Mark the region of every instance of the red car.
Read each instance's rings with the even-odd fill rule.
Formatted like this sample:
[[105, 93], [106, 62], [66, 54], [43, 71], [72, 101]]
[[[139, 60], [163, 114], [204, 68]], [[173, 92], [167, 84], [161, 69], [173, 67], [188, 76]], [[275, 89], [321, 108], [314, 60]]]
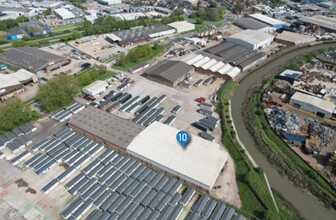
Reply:
[[206, 101], [206, 98], [202, 97], [198, 97], [200, 98], [196, 98], [195, 101], [201, 103], [202, 103]]
[[85, 95], [84, 98], [85, 100], [90, 101], [94, 101], [95, 99], [95, 98], [89, 95]]

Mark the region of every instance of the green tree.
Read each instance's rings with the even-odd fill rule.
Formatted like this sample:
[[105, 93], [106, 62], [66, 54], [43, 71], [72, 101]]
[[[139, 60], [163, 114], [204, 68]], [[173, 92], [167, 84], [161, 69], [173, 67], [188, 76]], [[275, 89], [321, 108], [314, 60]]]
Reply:
[[127, 60], [126, 56], [124, 52], [123, 52], [121, 53], [120, 54], [120, 55], [116, 62], [116, 65], [121, 66], [125, 66], [127, 62]]
[[74, 30], [71, 35], [72, 39], [77, 39], [82, 37], [82, 33], [80, 31]]
[[217, 7], [217, 3], [213, 1], [210, 3], [210, 7], [212, 8], [216, 8]]
[[39, 86], [36, 98], [40, 102], [42, 107], [45, 111], [50, 112], [61, 108], [69, 104], [73, 101], [73, 97], [79, 92], [79, 88], [76, 81], [71, 77], [64, 74], [59, 74], [45, 84]]
[[196, 18], [195, 21], [196, 24], [203, 24], [203, 19], [201, 18]]
[[12, 97], [1, 103], [0, 104], [0, 134], [10, 130], [16, 127], [18, 127], [32, 120], [34, 120], [38, 118], [39, 117], [39, 113], [32, 109], [18, 98], [14, 97]]

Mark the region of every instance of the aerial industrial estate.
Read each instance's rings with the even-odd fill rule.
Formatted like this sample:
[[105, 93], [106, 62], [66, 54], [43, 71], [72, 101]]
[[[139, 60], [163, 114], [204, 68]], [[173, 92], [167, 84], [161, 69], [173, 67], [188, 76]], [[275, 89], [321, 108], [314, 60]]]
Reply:
[[275, 0], [269, 1], [183, 0], [98, 0], [34, 1], [0, 0], [0, 213], [0, 219], [87, 219], [94, 220], [133, 219], [174, 220], [191, 219], [232, 220], [255, 219], [335, 219], [336, 207], [336, 3], [332, 1], [303, 1]]

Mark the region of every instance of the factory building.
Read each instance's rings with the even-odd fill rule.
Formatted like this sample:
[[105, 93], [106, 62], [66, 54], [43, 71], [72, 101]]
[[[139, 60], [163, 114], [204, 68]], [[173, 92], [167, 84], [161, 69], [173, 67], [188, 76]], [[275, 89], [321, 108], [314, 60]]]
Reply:
[[82, 89], [82, 92], [87, 95], [94, 97], [98, 97], [101, 93], [105, 92], [108, 86], [108, 83], [104, 81], [98, 80], [94, 82], [87, 86]]
[[320, 15], [313, 15], [315, 16], [307, 17], [301, 17], [299, 20], [304, 23], [306, 24], [313, 25], [317, 26], [325, 30], [332, 32], [336, 32], [336, 19], [334, 18], [324, 16]]
[[251, 30], [245, 30], [233, 35], [232, 35], [227, 38], [227, 41], [230, 42], [235, 43], [254, 50], [264, 48], [268, 46], [273, 42], [274, 36], [270, 34], [265, 33], [261, 31]]
[[149, 79], [156, 82], [172, 87], [174, 87], [180, 82], [184, 79], [189, 76], [191, 76], [194, 71], [193, 67], [183, 62], [179, 61], [164, 60], [144, 72], [144, 76]]
[[297, 71], [288, 69], [279, 74], [277, 78], [281, 80], [284, 80], [288, 82], [293, 85], [296, 80], [302, 75], [302, 72]]
[[31, 83], [37, 82], [37, 76], [34, 74], [26, 70], [22, 69], [19, 70], [13, 73], [7, 74], [0, 74], [0, 100], [4, 100], [24, 90], [24, 85]]
[[60, 19], [65, 20], [69, 20], [77, 17], [72, 13], [72, 12], [65, 8], [58, 8], [60, 9], [55, 9], [54, 12]]
[[283, 31], [283, 32], [277, 35], [275, 39], [276, 42], [288, 45], [293, 45], [308, 44], [313, 42], [317, 39], [314, 37], [310, 36], [287, 31]]
[[64, 2], [52, 1], [35, 1], [31, 3], [33, 7], [40, 8], [58, 8], [62, 6], [63, 4], [64, 6]]
[[258, 21], [268, 25], [274, 28], [279, 29], [283, 28], [288, 25], [286, 23], [281, 21], [267, 16], [262, 14], [252, 14], [248, 16]]
[[223, 151], [220, 145], [203, 139], [203, 138], [196, 136], [191, 137], [192, 141], [184, 149], [180, 146], [175, 137], [178, 129], [158, 122], [154, 122], [133, 139], [127, 148], [127, 153], [151, 165], [152, 166], [178, 177], [186, 182], [209, 192], [212, 188], [220, 172], [224, 168], [228, 158], [227, 152]]
[[176, 30], [176, 33], [183, 33], [194, 30], [195, 28], [195, 24], [190, 23], [186, 21], [176, 21], [178, 22], [169, 23], [168, 25]]
[[145, 27], [141, 27], [125, 30], [116, 31], [111, 33], [106, 36], [106, 40], [110, 42], [111, 43], [117, 43], [121, 46], [124, 47], [133, 45], [139, 43], [144, 42], [153, 38], [165, 36], [175, 33], [175, 30], [167, 25], [161, 25], [158, 24], [154, 25]]
[[104, 5], [108, 5], [121, 4], [122, 2], [122, 0], [97, 0], [97, 2]]
[[47, 52], [35, 47], [21, 47], [19, 48], [13, 48], [6, 51], [0, 55], [0, 60], [4, 62], [20, 68], [23, 68], [34, 73], [44, 70], [49, 71], [53, 71], [53, 70], [70, 63], [70, 61], [64, 57], [51, 53]]
[[268, 27], [270, 27], [271, 26], [263, 22], [257, 20], [251, 17], [242, 17], [235, 20], [235, 25], [243, 29], [247, 29], [258, 30]]
[[217, 77], [222, 78], [225, 80], [233, 79], [234, 78], [241, 72], [239, 68], [215, 59], [201, 54], [194, 54], [191, 56], [186, 58], [185, 60], [186, 64], [191, 65], [195, 67], [195, 71], [203, 74], [210, 75], [214, 75]]
[[130, 121], [109, 113], [100, 109], [89, 106], [73, 116], [68, 123], [69, 127], [95, 140], [100, 143], [102, 143], [107, 146], [112, 147], [117, 150], [125, 153], [127, 147], [132, 141], [144, 128], [143, 126], [137, 124]]
[[328, 118], [335, 117], [336, 115], [336, 105], [333, 103], [314, 96], [298, 92], [297, 92], [291, 97], [290, 102], [290, 104], [297, 108], [313, 113], [323, 118]]

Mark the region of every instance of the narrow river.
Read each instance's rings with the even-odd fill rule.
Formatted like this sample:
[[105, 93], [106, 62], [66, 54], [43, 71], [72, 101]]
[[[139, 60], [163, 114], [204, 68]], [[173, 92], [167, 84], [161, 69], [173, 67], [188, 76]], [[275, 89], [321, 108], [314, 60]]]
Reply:
[[336, 42], [331, 44], [317, 45], [298, 49], [288, 53], [265, 65], [259, 69], [251, 73], [241, 81], [231, 102], [232, 104], [232, 113], [234, 122], [241, 140], [253, 158], [264, 171], [267, 174], [271, 187], [275, 189], [283, 195], [300, 213], [304, 218], [313, 220], [320, 219], [318, 220], [336, 219], [336, 213], [324, 207], [322, 203], [318, 201], [314, 196], [301, 192], [301, 190], [293, 185], [287, 178], [278, 173], [275, 167], [273, 167], [256, 147], [253, 140], [249, 134], [242, 117], [243, 105], [244, 100], [250, 87], [254, 85], [260, 78], [269, 73], [274, 69], [281, 65], [284, 65], [298, 56], [310, 53], [321, 48], [327, 48], [332, 46], [336, 46]]

